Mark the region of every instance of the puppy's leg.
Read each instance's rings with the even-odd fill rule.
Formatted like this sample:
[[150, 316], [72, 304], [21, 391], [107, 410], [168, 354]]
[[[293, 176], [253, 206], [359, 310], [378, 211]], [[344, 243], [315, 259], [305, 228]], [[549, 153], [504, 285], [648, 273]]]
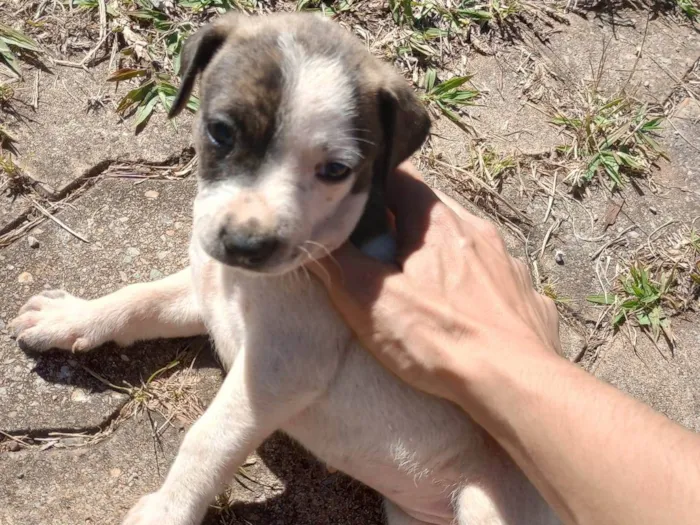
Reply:
[[206, 333], [195, 303], [191, 279], [191, 271], [189, 268], [156, 282], [130, 285], [116, 292], [94, 300], [79, 299], [61, 290], [47, 291], [33, 297], [25, 304], [10, 325], [21, 347], [29, 350], [42, 351], [54, 348], [76, 351], [85, 351], [112, 340], [124, 346], [143, 339], [183, 337]]
[[430, 525], [425, 522], [417, 520], [410, 516], [389, 500], [385, 499], [384, 502], [384, 507], [387, 525]]
[[287, 385], [284, 378], [275, 376], [249, 362], [245, 354], [241, 353], [237, 357], [214, 401], [187, 434], [164, 483], [158, 491], [144, 497], [132, 508], [123, 521], [123, 525], [198, 525], [207, 510], [208, 505], [233, 477], [237, 468], [254, 449], [269, 435], [309, 405], [316, 395]]

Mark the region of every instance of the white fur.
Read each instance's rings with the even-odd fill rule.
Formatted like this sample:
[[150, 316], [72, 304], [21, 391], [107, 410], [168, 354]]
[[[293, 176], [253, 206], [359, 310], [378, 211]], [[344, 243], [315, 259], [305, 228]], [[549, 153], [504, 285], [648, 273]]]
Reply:
[[[158, 491], [141, 499], [124, 520], [125, 525], [198, 525], [209, 503], [232, 477], [237, 467], [271, 432], [282, 428], [325, 462], [376, 489], [385, 496], [388, 525], [545, 525], [558, 522], [550, 509], [504, 452], [466, 415], [451, 403], [414, 391], [382, 368], [358, 343], [332, 307], [322, 286], [299, 267], [300, 261], [293, 252], [278, 255], [277, 270], [297, 269], [288, 273], [261, 276], [228, 267], [210, 258], [204, 249], [222, 214], [240, 199], [255, 198], [264, 219], [285, 224], [290, 246], [304, 246], [315, 258], [346, 240], [362, 212], [367, 196], [349, 192], [353, 181], [328, 186], [314, 178], [314, 165], [331, 159], [358, 162], [359, 149], [350, 139], [354, 110], [345, 75], [332, 60], [306, 56], [290, 36], [280, 39], [288, 67], [285, 74], [288, 115], [284, 162], [263, 168], [255, 187], [238, 187], [235, 180], [201, 187], [195, 205], [193, 237], [190, 251], [191, 269], [154, 283], [131, 286], [98, 300], [86, 301], [56, 292], [30, 300], [13, 324], [20, 341], [41, 349], [87, 350], [111, 339], [127, 344], [139, 339], [186, 336], [207, 332], [213, 337], [218, 354], [229, 372], [215, 400], [188, 433], [164, 483]], [[394, 246], [379, 238], [362, 247], [369, 253], [386, 260]]]

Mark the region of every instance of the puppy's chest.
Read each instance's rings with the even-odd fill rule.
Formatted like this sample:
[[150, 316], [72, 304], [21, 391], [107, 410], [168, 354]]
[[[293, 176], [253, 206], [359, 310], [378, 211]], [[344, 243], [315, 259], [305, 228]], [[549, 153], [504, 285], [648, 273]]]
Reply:
[[321, 285], [305, 274], [286, 274], [282, 276], [249, 276], [210, 260], [197, 265], [193, 262], [195, 291], [204, 322], [215, 342], [216, 349], [225, 367], [229, 368], [235, 358], [241, 351], [270, 354], [271, 360], [277, 355], [301, 365], [305, 362], [314, 361], [317, 367], [321, 362], [337, 361], [351, 336], [349, 330], [331, 307]]

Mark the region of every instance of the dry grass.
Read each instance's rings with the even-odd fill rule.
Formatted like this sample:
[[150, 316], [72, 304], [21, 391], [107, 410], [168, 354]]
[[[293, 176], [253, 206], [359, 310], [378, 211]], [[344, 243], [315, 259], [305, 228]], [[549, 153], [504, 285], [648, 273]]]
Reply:
[[606, 182], [611, 190], [620, 189], [629, 177], [649, 177], [654, 161], [666, 154], [657, 141], [663, 118], [661, 111], [624, 94], [607, 97], [592, 89], [587, 89], [582, 93], [578, 105], [557, 111], [552, 121], [560, 127], [571, 140], [557, 149], [572, 163], [566, 180], [576, 191], [595, 181]]

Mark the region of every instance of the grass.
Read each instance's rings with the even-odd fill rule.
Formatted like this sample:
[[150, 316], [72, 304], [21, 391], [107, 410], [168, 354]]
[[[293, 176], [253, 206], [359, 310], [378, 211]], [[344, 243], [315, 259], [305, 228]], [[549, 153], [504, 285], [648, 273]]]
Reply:
[[298, 11], [306, 11], [319, 12], [326, 16], [337, 16], [343, 13], [350, 12], [356, 8], [355, 4], [357, 0], [333, 0], [329, 1], [315, 0], [297, 0], [295, 8]]
[[584, 96], [583, 104], [576, 110], [560, 112], [553, 118], [552, 122], [562, 127], [564, 131], [572, 139], [570, 143], [557, 149], [575, 162], [575, 166], [570, 172], [567, 179], [577, 190], [585, 186], [601, 175], [605, 175], [611, 184], [611, 190], [620, 188], [628, 177], [648, 175], [653, 161], [666, 154], [656, 140], [658, 132], [661, 128], [662, 117], [652, 112], [647, 104], [642, 104], [624, 95], [607, 98], [592, 91]]
[[479, 144], [471, 148], [471, 160], [470, 165], [466, 167], [480, 178], [486, 181], [494, 188], [500, 187], [503, 181], [512, 173], [516, 170], [518, 162], [514, 156], [500, 153], [488, 145]]
[[694, 22], [700, 18], [700, 4], [695, 0], [674, 0], [680, 12], [684, 14], [688, 19]]
[[438, 83], [437, 73], [434, 69], [430, 68], [426, 71], [424, 84], [425, 90], [422, 99], [429, 107], [436, 107], [441, 113], [461, 127], [468, 127], [464, 122], [459, 114], [461, 108], [475, 104], [475, 100], [480, 96], [480, 91], [473, 89], [466, 89], [463, 87], [472, 77], [471, 75], [454, 77]]
[[[141, 77], [143, 80], [139, 86], [131, 90], [121, 99], [117, 105], [116, 111], [124, 116], [134, 115], [134, 122], [137, 132], [143, 129], [153, 114], [156, 107], [160, 105], [167, 113], [171, 108], [177, 93], [177, 88], [173, 83], [172, 75], [158, 73], [151, 69], [126, 68], [118, 70], [111, 74], [107, 80], [111, 82], [119, 82]], [[186, 107], [191, 111], [196, 111], [199, 106], [199, 99], [192, 95]]]
[[40, 46], [33, 40], [22, 33], [4, 24], [0, 23], [0, 61], [4, 62], [11, 70], [19, 76], [21, 76], [21, 67], [19, 61], [18, 53], [27, 52], [37, 54], [42, 52]]
[[12, 87], [4, 84], [0, 84], [0, 107], [9, 102], [14, 96], [14, 91]]
[[[9, 154], [5, 154], [0, 151], [0, 181], [4, 180], [0, 187], [4, 191], [8, 191], [10, 197], [26, 193], [30, 190], [28, 182], [20, 169], [14, 162], [12, 158]], [[0, 139], [2, 139], [2, 128], [0, 128]]]
[[612, 326], [617, 329], [625, 323], [632, 321], [643, 329], [650, 331], [656, 342], [663, 332], [670, 341], [674, 341], [670, 331], [670, 311], [675, 311], [677, 306], [672, 292], [677, 283], [674, 272], [661, 272], [655, 275], [651, 268], [635, 263], [629, 268], [627, 273], [619, 279], [619, 285], [616, 291], [587, 297], [588, 301], [597, 304], [612, 306]]

